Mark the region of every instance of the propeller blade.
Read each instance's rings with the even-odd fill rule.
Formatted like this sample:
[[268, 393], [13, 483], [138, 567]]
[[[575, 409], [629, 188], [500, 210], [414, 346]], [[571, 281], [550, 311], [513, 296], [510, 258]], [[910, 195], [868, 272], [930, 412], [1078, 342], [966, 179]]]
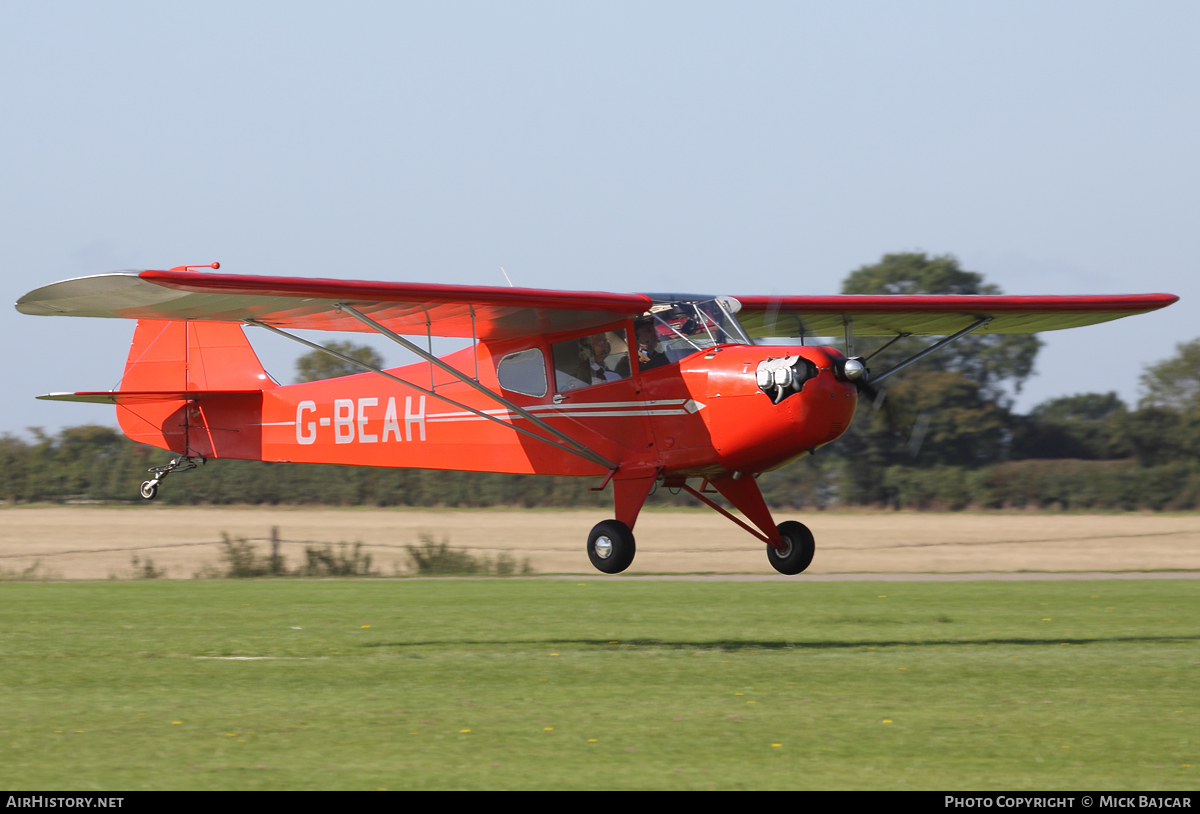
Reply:
[[869, 382], [864, 384], [859, 390], [872, 401], [872, 406], [873, 410], [877, 411], [883, 407], [887, 396], [887, 388], [872, 386]]
[[916, 457], [919, 452], [922, 445], [930, 423], [931, 416], [928, 411], [922, 411], [919, 414], [913, 428], [907, 447], [910, 457]]

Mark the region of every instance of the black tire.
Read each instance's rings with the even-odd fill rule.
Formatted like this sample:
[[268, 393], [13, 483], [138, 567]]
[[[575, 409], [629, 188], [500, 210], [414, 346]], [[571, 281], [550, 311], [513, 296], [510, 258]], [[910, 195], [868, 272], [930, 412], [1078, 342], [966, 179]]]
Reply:
[[157, 494], [157, 484], [152, 481], [146, 481], [141, 484], [140, 491], [140, 496], [147, 500], [154, 500]]
[[815, 551], [815, 540], [810, 530], [800, 522], [788, 521], [776, 526], [784, 541], [786, 549], [781, 551], [772, 546], [767, 546], [768, 560], [774, 569], [785, 575], [795, 575], [801, 573], [811, 564]]
[[622, 572], [628, 568], [634, 559], [636, 549], [633, 533], [626, 525], [616, 520], [607, 520], [595, 525], [589, 536], [587, 546], [588, 557], [595, 568], [604, 573], [613, 574]]

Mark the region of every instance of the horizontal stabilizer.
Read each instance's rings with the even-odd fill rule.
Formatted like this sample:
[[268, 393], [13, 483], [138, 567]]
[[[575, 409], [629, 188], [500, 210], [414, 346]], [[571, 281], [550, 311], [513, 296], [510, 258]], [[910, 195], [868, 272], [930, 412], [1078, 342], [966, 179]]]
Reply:
[[43, 400], [112, 404], [147, 404], [173, 401], [207, 399], [261, 394], [262, 390], [232, 390], [218, 391], [106, 391], [44, 394], [36, 397]]

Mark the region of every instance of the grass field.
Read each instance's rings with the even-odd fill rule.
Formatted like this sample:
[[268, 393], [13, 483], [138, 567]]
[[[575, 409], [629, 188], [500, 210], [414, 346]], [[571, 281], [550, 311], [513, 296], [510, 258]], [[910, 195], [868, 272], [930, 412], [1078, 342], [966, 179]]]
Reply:
[[128, 582], [0, 585], [0, 785], [6, 789], [277, 788], [736, 788], [1193, 789], [1200, 785], [1200, 581], [901, 583], [636, 583], [594, 578], [558, 580], [416, 580]]

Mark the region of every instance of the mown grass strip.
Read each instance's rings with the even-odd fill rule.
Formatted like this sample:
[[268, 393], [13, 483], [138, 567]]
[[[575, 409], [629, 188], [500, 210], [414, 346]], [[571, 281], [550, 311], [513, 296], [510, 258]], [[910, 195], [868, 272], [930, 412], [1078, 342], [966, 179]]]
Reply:
[[1196, 681], [1200, 668], [1200, 583], [1193, 581], [982, 583], [731, 583], [633, 582], [598, 578], [561, 580], [311, 581], [278, 580], [0, 585], [0, 785], [11, 788], [1194, 788], [1198, 778]]

